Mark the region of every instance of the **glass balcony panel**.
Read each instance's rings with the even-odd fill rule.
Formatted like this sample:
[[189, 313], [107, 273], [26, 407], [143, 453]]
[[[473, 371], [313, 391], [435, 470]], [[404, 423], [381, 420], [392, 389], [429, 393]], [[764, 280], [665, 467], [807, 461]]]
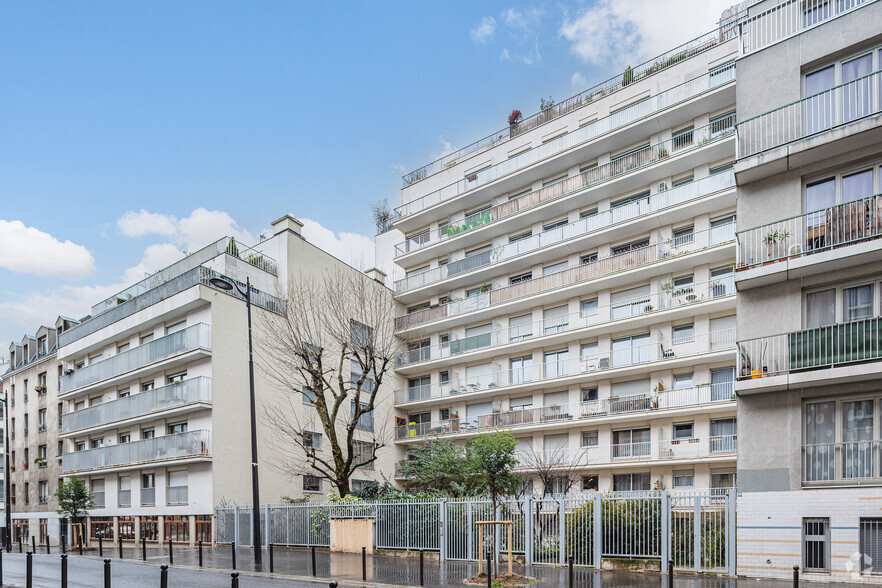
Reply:
[[158, 461], [191, 457], [211, 457], [211, 432], [206, 430], [196, 430], [157, 437], [93, 449], [64, 454], [62, 458], [62, 469], [65, 474], [73, 472], [123, 466]]

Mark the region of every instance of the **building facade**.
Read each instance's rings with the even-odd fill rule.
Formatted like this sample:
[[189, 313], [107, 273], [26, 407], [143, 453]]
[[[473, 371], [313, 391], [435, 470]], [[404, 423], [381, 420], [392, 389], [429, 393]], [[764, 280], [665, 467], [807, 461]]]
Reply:
[[395, 394], [397, 442], [404, 450], [439, 434], [462, 440], [500, 427], [514, 432], [522, 472], [535, 493], [605, 490], [724, 488], [735, 485], [737, 437], [735, 398], [735, 293], [733, 277], [735, 254], [735, 65], [737, 37], [727, 25], [572, 98], [406, 175], [392, 230], [377, 238], [378, 260], [394, 259], [394, 294], [405, 310], [396, 320], [396, 330], [410, 345], [396, 367], [404, 385]]
[[882, 540], [880, 452], [882, 401], [878, 338], [882, 268], [882, 228], [878, 195], [882, 189], [882, 127], [880, 121], [882, 50], [882, 3], [852, 0], [837, 2], [761, 2], [750, 8], [748, 18], [741, 23], [741, 56], [738, 60], [738, 159], [735, 170], [738, 189], [738, 256], [735, 279], [738, 292], [738, 417], [742, 432], [738, 456], [738, 570], [740, 574], [788, 577], [795, 564], [810, 578], [877, 582], [882, 565]]
[[[247, 319], [244, 295], [246, 279], [250, 280], [257, 366], [255, 370], [261, 503], [278, 503], [285, 497], [321, 500], [332, 487], [307, 471], [294, 474], [278, 469], [272, 445], [277, 432], [262, 417], [264, 410], [288, 399], [260, 362], [260, 325], [284, 313], [284, 300], [277, 297], [291, 280], [320, 280], [330, 272], [350, 272], [369, 286], [388, 292], [386, 287], [307, 242], [300, 233], [301, 223], [288, 215], [273, 223], [273, 235], [252, 248], [225, 237], [94, 306], [91, 315], [76, 324], [59, 319], [58, 330], [44, 329], [10, 353], [39, 353], [43, 333], [49, 340], [52, 353], [4, 376], [4, 386], [16, 400], [16, 435], [24, 430], [30, 445], [15, 439], [16, 463], [43, 457], [41, 408], [50, 402], [27, 392], [38, 382], [53, 392], [47, 426], [56, 442], [49, 447], [47, 472], [55, 472], [48, 491], [53, 493], [59, 476], [76, 476], [85, 481], [96, 498], [84, 531], [88, 537], [127, 541], [211, 541], [214, 509], [218, 505], [251, 505], [251, 472]], [[393, 469], [395, 447], [377, 450], [378, 462], [356, 472], [354, 485], [379, 478], [378, 472]], [[30, 465], [26, 477], [16, 469], [15, 478], [18, 507], [27, 487], [33, 501], [43, 496], [43, 486], [30, 480], [38, 466]], [[388, 391], [381, 390], [376, 412], [385, 422], [391, 419], [393, 383]], [[365, 444], [374, 439], [373, 417], [360, 420], [355, 437]], [[219, 278], [239, 285], [242, 290], [224, 290], [210, 280]], [[307, 419], [312, 408], [307, 402], [291, 403]], [[29, 520], [45, 514], [30, 512]], [[28, 421], [17, 415], [28, 411]]]

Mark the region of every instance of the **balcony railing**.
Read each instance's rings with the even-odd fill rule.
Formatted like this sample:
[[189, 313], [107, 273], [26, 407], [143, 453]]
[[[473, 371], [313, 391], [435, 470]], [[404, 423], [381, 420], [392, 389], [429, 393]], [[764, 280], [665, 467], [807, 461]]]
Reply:
[[67, 433], [150, 414], [169, 409], [196, 403], [211, 403], [211, 379], [206, 377], [198, 377], [188, 380], [142, 392], [67, 414], [62, 415], [62, 431]]
[[882, 98], [879, 91], [882, 74], [880, 70], [749, 119], [737, 123], [738, 145], [738, 158], [744, 158], [866, 118], [882, 112]]
[[822, 485], [829, 483], [839, 483], [853, 485], [872, 482], [877, 483], [882, 482], [881, 440], [862, 440], [847, 442], [809, 444], [803, 445], [803, 483]]
[[445, 317], [456, 316], [522, 298], [600, 278], [619, 272], [672, 260], [676, 256], [693, 253], [704, 249], [716, 247], [735, 240], [735, 222], [728, 222], [691, 235], [691, 240], [682, 237], [664, 240], [612, 254], [604, 258], [586, 262], [574, 267], [458, 300], [406, 314], [395, 318], [395, 330], [399, 331], [428, 323]]
[[530, 471], [557, 464], [578, 465], [612, 464], [622, 462], [630, 462], [695, 460], [714, 457], [733, 457], [737, 452], [737, 435], [726, 435], [701, 438], [641, 442], [607, 445], [598, 445], [574, 449], [569, 447], [544, 450], [520, 450], [515, 453], [520, 464], [519, 469]]
[[619, 74], [581, 93], [522, 120], [516, 125], [508, 127], [442, 157], [402, 177], [404, 188], [429, 176], [455, 165], [472, 154], [483, 151], [566, 114], [612, 94], [629, 85], [710, 49], [734, 37], [734, 28], [729, 25], [714, 30], [630, 69], [631, 75], [630, 80], [626, 82], [625, 73]]
[[167, 503], [170, 505], [184, 505], [188, 504], [188, 486], [169, 486], [167, 489]]
[[[68, 345], [157, 303], [165, 300], [198, 284], [208, 287], [243, 300], [243, 296], [235, 289], [227, 291], [222, 290], [211, 284], [210, 279], [217, 277], [232, 282], [237, 281], [204, 266], [197, 266], [129, 300], [122, 301], [112, 308], [64, 332], [59, 335], [60, 345]], [[251, 304], [278, 314], [284, 314], [284, 303], [279, 299], [264, 292], [251, 288]], [[246, 284], [238, 282], [244, 292]]]
[[498, 163], [445, 187], [401, 205], [394, 210], [398, 218], [410, 216], [444, 201], [467, 192], [550, 157], [554, 156], [655, 113], [715, 89], [721, 85], [735, 79], [735, 65], [733, 63], [685, 82], [563, 135], [515, 156]]
[[432, 423], [415, 423], [396, 427], [396, 440], [452, 434], [468, 434], [501, 428], [531, 427], [546, 424], [553, 426], [564, 422], [635, 413], [650, 413], [663, 410], [734, 401], [734, 388], [731, 382], [682, 389], [600, 399], [595, 401], [513, 410], [489, 414], [470, 419], [458, 418]]
[[606, 371], [662, 361], [667, 361], [733, 349], [735, 345], [735, 329], [728, 329], [670, 340], [624, 345], [611, 352], [559, 361], [549, 361], [542, 364], [499, 371], [474, 377], [453, 377], [450, 383], [417, 386], [395, 391], [395, 403], [400, 404], [444, 397], [449, 397], [534, 383], [549, 380], [578, 377], [583, 378]]
[[131, 507], [131, 490], [118, 490], [118, 507]]
[[64, 454], [62, 460], [62, 467], [65, 474], [73, 472], [153, 462], [191, 457], [211, 457], [211, 432], [206, 430], [196, 430], [175, 434], [162, 436], [88, 450]]
[[875, 1], [874, 0], [785, 0], [760, 13], [745, 19], [740, 23], [742, 50], [744, 54], [755, 52], [830, 19]]
[[200, 323], [107, 358], [63, 376], [61, 380], [61, 393], [65, 394], [93, 384], [98, 383], [166, 359], [199, 349], [211, 350], [210, 325]]
[[154, 486], [149, 488], [142, 488], [140, 493], [141, 497], [141, 506], [155, 506], [155, 490]]
[[736, 238], [738, 248], [737, 257], [737, 270], [809, 255], [839, 247], [882, 237], [882, 193], [845, 203], [738, 232]]
[[408, 276], [395, 282], [396, 293], [400, 294], [475, 269], [495, 264], [572, 239], [584, 236], [633, 219], [655, 214], [665, 209], [732, 188], [735, 184], [733, 171], [729, 170], [671, 189], [662, 191], [640, 200], [636, 200], [559, 227], [459, 260], [450, 262], [443, 266]]
[[[442, 225], [437, 231], [421, 233], [396, 246], [396, 257], [406, 254], [461, 234], [493, 223], [550, 201], [566, 197], [590, 187], [655, 164], [672, 156], [679, 156], [726, 138], [734, 133], [736, 118], [734, 114], [692, 131], [690, 143], [684, 145], [680, 139], [675, 147], [674, 139], [655, 143], [599, 166], [587, 170], [575, 176], [567, 178], [467, 217], [463, 221]], [[630, 211], [638, 216], [646, 214], [651, 210], [657, 210], [678, 204], [677, 198], [681, 198], [684, 202], [693, 198], [691, 190], [697, 189], [686, 187], [683, 191], [654, 195], [656, 201], [652, 207], [645, 205], [626, 210], [618, 211], [608, 221], [608, 225], [628, 220], [627, 215]], [[592, 217], [587, 222], [586, 231], [592, 231], [607, 226], [603, 224], [604, 217], [600, 215], [596, 220]]]
[[751, 379], [785, 373], [822, 368], [828, 368], [882, 359], [882, 318], [871, 318], [845, 323], [807, 329], [794, 332], [738, 342], [738, 375], [740, 379]]
[[668, 283], [662, 291], [619, 301], [615, 303], [552, 318], [544, 318], [525, 325], [519, 325], [450, 341], [445, 343], [408, 350], [396, 359], [396, 366], [401, 367], [451, 357], [478, 350], [508, 345], [529, 339], [579, 330], [592, 326], [665, 311], [680, 307], [734, 295], [734, 274], [727, 274], [706, 282], [675, 288]]

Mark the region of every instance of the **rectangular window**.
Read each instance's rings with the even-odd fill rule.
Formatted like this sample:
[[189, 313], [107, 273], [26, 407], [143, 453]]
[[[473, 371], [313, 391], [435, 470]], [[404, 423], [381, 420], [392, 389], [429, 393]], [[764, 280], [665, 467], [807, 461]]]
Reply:
[[532, 337], [532, 315], [530, 314], [520, 316], [511, 318], [509, 321], [509, 333], [510, 341], [513, 342], [523, 340]]
[[187, 325], [186, 324], [186, 320], [174, 324], [166, 327], [166, 334], [171, 334], [185, 329]]
[[316, 398], [316, 394], [310, 389], [305, 386], [302, 390], [302, 404], [313, 406], [315, 405]]
[[155, 431], [152, 427], [147, 429], [143, 429], [141, 432], [141, 439], [151, 439], [155, 437]]
[[567, 261], [562, 262], [543, 267], [543, 276], [549, 275], [563, 271], [567, 269]]
[[598, 315], [599, 311], [598, 302], [597, 298], [589, 300], [585, 300], [581, 302], [581, 317], [586, 318], [584, 317], [594, 316]]
[[830, 546], [829, 518], [803, 518], [803, 570], [807, 572], [829, 572]]
[[594, 447], [598, 446], [599, 442], [598, 437], [598, 431], [582, 431], [582, 440], [581, 447]]
[[167, 380], [166, 383], [169, 385], [179, 383], [185, 381], [187, 377], [187, 372], [179, 372], [181, 373], [174, 374], [167, 376]]
[[693, 372], [688, 374], [678, 374], [674, 375], [674, 390], [692, 388], [694, 384], [693, 383]]
[[509, 284], [513, 285], [525, 282], [528, 282], [532, 280], [532, 272], [528, 272], [523, 274], [522, 274], [509, 278]]
[[515, 243], [515, 242], [530, 238], [532, 235], [532, 230], [509, 237], [509, 243]]
[[554, 308], [544, 310], [543, 329], [544, 335], [561, 332], [566, 330], [568, 326], [568, 306], [565, 305]]
[[582, 476], [582, 491], [598, 491], [599, 485], [599, 476], [595, 474], [590, 474]]
[[568, 350], [561, 350], [563, 351], [545, 353], [544, 358], [544, 362], [545, 378], [553, 378], [565, 376], [568, 372]]
[[305, 475], [302, 478], [303, 487], [303, 491], [309, 493], [317, 493], [321, 492], [321, 479], [315, 476]]
[[187, 432], [188, 428], [188, 422], [182, 422], [180, 423], [175, 423], [167, 425], [167, 434], [171, 435], [183, 433]]
[[550, 223], [543, 226], [543, 231], [548, 231], [564, 226], [568, 225], [568, 219], [564, 218]]
[[806, 295], [805, 322], [807, 328], [814, 328], [832, 325], [836, 322], [836, 306], [835, 302], [836, 298], [836, 289], [828, 289], [823, 291], [808, 293]]
[[873, 284], [843, 289], [843, 298], [844, 310], [843, 314], [845, 322], [869, 318], [873, 316]]
[[874, 400], [861, 400], [842, 403], [842, 462], [843, 478], [852, 479], [873, 477], [874, 467], [875, 444], [871, 442], [874, 438]]
[[580, 257], [580, 264], [585, 265], [585, 264], [596, 263], [598, 260], [598, 254], [596, 253], [584, 255]]
[[866, 574], [882, 574], [882, 518], [861, 518], [859, 525], [859, 547], [861, 555], [861, 573]]
[[679, 247], [694, 242], [694, 227], [690, 226], [688, 227], [678, 229], [673, 232], [673, 247]]
[[690, 488], [694, 487], [694, 470], [674, 470], [673, 475], [673, 486], [675, 489], [680, 488]]
[[510, 380], [512, 385], [532, 381], [532, 355], [519, 358], [512, 358], [510, 361]]
[[673, 430], [673, 440], [690, 439], [694, 439], [694, 424], [691, 422], [687, 423], [675, 423]]
[[644, 473], [620, 474], [613, 475], [613, 491], [619, 492], [636, 491], [646, 491], [650, 490], [650, 472], [642, 472]]
[[673, 344], [679, 344], [694, 342], [694, 325], [684, 325], [673, 328]]

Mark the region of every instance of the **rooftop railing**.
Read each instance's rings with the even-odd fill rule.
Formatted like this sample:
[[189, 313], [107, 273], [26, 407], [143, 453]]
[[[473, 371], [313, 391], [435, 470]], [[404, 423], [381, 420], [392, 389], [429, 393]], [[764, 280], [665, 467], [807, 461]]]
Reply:
[[206, 377], [198, 377], [150, 390], [136, 393], [126, 397], [102, 403], [92, 407], [62, 415], [62, 432], [67, 433], [146, 415], [174, 408], [197, 403], [211, 403], [211, 379]]
[[588, 259], [574, 267], [539, 277], [527, 279], [519, 283], [484, 292], [462, 299], [416, 311], [395, 318], [395, 331], [404, 330], [448, 317], [464, 314], [522, 298], [604, 277], [615, 273], [671, 260], [676, 256], [694, 253], [702, 250], [719, 246], [735, 240], [735, 222], [727, 222], [702, 231], [636, 247], [612, 254], [602, 259]]
[[121, 375], [157, 362], [200, 349], [211, 350], [210, 325], [200, 323], [149, 342], [99, 361], [61, 376], [61, 394], [65, 394]]
[[408, 424], [396, 427], [396, 440], [451, 434], [467, 434], [502, 428], [530, 427], [547, 424], [551, 426], [564, 422], [598, 418], [631, 413], [650, 413], [660, 410], [699, 406], [708, 404], [734, 401], [734, 389], [732, 381], [716, 384], [675, 390], [606, 398], [600, 400], [551, 406], [523, 408], [484, 415], [474, 418], [457, 418], [431, 423]]
[[431, 193], [403, 204], [395, 209], [396, 219], [409, 216], [449, 199], [474, 189], [547, 158], [554, 156], [597, 137], [611, 132], [635, 121], [710, 91], [735, 79], [735, 64], [732, 63], [676, 86], [572, 131], [538, 146], [470, 175], [463, 179]]
[[816, 94], [801, 99], [738, 123], [737, 127], [739, 159], [760, 153], [864, 119], [882, 112], [882, 98], [878, 89], [882, 83], [882, 69]]
[[406, 351], [397, 358], [396, 365], [401, 367], [460, 355], [474, 351], [508, 345], [522, 341], [574, 331], [592, 326], [614, 322], [734, 295], [734, 274], [726, 274], [708, 281], [675, 288], [670, 282], [663, 283], [661, 291], [617, 301], [612, 304], [594, 307], [560, 316], [550, 317], [449, 341], [443, 344], [419, 347]]
[[401, 404], [445, 397], [450, 397], [546, 381], [577, 377], [586, 377], [612, 370], [730, 350], [735, 347], [735, 332], [733, 328], [717, 331], [652, 342], [649, 335], [639, 340], [632, 339], [628, 342], [617, 343], [615, 339], [613, 351], [575, 358], [551, 359], [539, 365], [532, 365], [532, 357], [512, 368], [471, 377], [454, 376], [449, 383], [414, 386], [395, 391], [395, 404]]
[[639, 65], [626, 72], [619, 74], [553, 106], [521, 120], [518, 124], [507, 127], [469, 145], [444, 156], [403, 176], [403, 187], [407, 187], [427, 177], [457, 164], [465, 158], [504, 142], [525, 132], [614, 93], [636, 82], [684, 61], [707, 50], [736, 37], [737, 31], [729, 24], [700, 36]]
[[502, 246], [428, 270], [408, 276], [395, 282], [396, 293], [399, 294], [479, 268], [503, 262], [515, 257], [586, 235], [638, 218], [656, 214], [660, 211], [722, 191], [731, 189], [735, 186], [734, 173], [731, 169], [682, 185], [661, 191], [637, 200], [631, 199], [626, 203], [581, 219], [575, 222], [508, 243]]
[[877, 0], [785, 0], [767, 10], [742, 20], [740, 24], [742, 51], [744, 55], [755, 52], [842, 14], [847, 13]]
[[[101, 314], [79, 324], [59, 335], [60, 346], [68, 345], [157, 303], [165, 300], [196, 285], [200, 284], [243, 300], [245, 298], [236, 290], [222, 290], [213, 285], [210, 280], [216, 277], [238, 283], [244, 292], [245, 284], [204, 266], [197, 266], [135, 297], [120, 304]], [[284, 304], [282, 300], [251, 287], [251, 304], [278, 314], [284, 314]]]
[[737, 249], [737, 270], [743, 270], [748, 268], [811, 255], [832, 249], [882, 237], [882, 193], [864, 198], [803, 214], [736, 233]]
[[738, 373], [739, 379], [754, 379], [774, 375], [821, 368], [828, 368], [882, 359], [882, 318], [867, 318], [866, 319], [801, 330], [794, 332], [747, 340], [739, 342]]
[[207, 430], [197, 430], [168, 435], [64, 454], [62, 458], [62, 469], [65, 474], [82, 471], [139, 464], [147, 464], [160, 461], [193, 457], [203, 457], [207, 458], [211, 456], [211, 432]]

